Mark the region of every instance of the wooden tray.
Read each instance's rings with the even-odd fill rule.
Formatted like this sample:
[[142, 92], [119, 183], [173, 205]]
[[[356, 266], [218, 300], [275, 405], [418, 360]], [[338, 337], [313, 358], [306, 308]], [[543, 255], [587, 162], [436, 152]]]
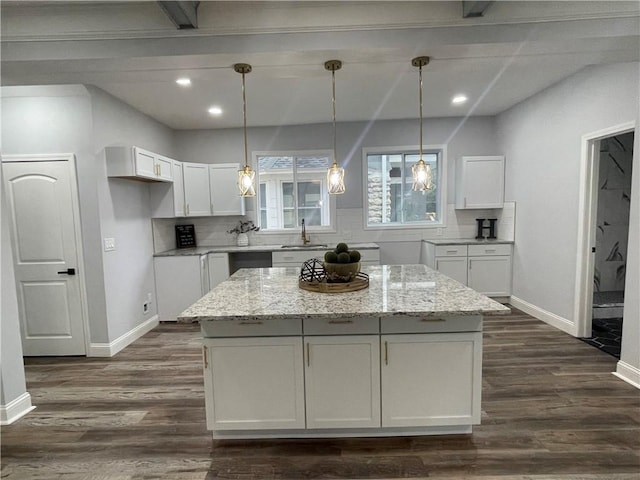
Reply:
[[350, 282], [339, 283], [317, 282], [309, 282], [299, 279], [299, 288], [309, 291], [325, 293], [340, 293], [358, 291], [369, 287], [369, 276], [361, 272], [357, 274], [355, 279]]

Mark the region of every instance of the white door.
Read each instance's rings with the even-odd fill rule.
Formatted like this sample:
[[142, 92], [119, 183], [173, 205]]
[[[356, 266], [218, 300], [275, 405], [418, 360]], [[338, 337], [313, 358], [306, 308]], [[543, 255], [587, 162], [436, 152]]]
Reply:
[[468, 286], [473, 289], [488, 296], [507, 296], [511, 294], [511, 256], [482, 256], [480, 257], [469, 257], [468, 263], [469, 267], [468, 274]]
[[339, 428], [380, 427], [380, 380], [379, 335], [339, 335], [335, 336], [305, 336], [306, 350], [305, 371], [306, 412], [307, 428]]
[[24, 356], [52, 355], [86, 355], [81, 286], [78, 270], [80, 266], [78, 219], [75, 184], [71, 169], [73, 165], [68, 161], [30, 161], [6, 162], [2, 163], [4, 183], [10, 216], [21, 329]]
[[467, 283], [467, 257], [436, 257], [436, 270], [466, 285]]
[[189, 163], [183, 162], [183, 175], [185, 198], [187, 216], [207, 216], [211, 215], [211, 208], [209, 182], [209, 172], [207, 164]]
[[213, 216], [238, 215], [245, 215], [245, 200], [240, 194], [237, 185], [238, 172], [240, 168], [239, 164], [209, 164], [211, 204], [212, 212]]

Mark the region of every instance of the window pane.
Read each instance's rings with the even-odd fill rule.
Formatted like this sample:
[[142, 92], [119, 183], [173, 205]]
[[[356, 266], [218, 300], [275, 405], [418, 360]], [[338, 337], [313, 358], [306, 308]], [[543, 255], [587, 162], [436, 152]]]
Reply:
[[436, 152], [423, 153], [423, 160], [430, 165], [433, 172], [434, 189], [426, 192], [413, 192], [412, 187], [412, 180], [411, 167], [419, 160], [419, 155], [414, 153], [372, 154], [367, 155], [367, 225], [400, 225], [404, 224], [436, 222], [440, 219], [438, 173], [439, 156]]
[[295, 211], [292, 209], [290, 210], [284, 210], [283, 213], [283, 224], [284, 228], [292, 228], [296, 227], [295, 215]]
[[293, 183], [289, 182], [282, 182], [282, 190], [283, 208], [294, 208]]

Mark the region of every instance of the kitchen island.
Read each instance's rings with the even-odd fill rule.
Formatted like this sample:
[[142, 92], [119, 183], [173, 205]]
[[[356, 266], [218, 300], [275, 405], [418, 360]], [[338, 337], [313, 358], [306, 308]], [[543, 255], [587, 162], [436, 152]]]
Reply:
[[203, 336], [203, 357], [207, 426], [217, 438], [305, 437], [414, 435], [470, 433], [473, 425], [480, 422], [482, 347], [482, 316], [510, 313], [508, 308], [423, 265], [363, 266], [371, 284], [366, 289], [347, 293], [317, 293], [298, 288], [299, 268], [241, 269], [180, 315], [180, 321], [199, 321]]

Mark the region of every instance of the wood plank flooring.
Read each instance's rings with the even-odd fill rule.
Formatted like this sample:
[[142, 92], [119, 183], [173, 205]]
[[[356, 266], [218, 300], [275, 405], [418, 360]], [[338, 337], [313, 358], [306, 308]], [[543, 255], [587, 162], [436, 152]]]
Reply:
[[129, 480], [140, 479], [197, 480], [230, 479], [366, 479], [427, 478], [525, 480], [640, 480], [640, 392], [609, 373], [615, 370], [616, 359], [515, 309], [512, 315], [485, 320], [482, 424], [470, 435], [426, 437], [308, 440], [213, 441], [205, 426], [204, 401], [199, 332], [195, 325], [162, 324], [113, 358], [26, 358], [27, 388], [37, 409], [13, 425], [1, 428], [1, 479]]

